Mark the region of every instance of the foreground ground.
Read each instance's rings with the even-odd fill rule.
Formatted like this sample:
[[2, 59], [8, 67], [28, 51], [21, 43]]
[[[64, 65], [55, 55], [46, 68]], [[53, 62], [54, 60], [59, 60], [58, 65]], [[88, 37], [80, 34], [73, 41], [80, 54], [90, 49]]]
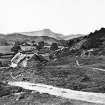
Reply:
[[[83, 58], [78, 58], [80, 65], [81, 66], [77, 66], [75, 62], [75, 58], [70, 56], [66, 57], [64, 57], [57, 60], [59, 61], [54, 62], [50, 62], [45, 66], [43, 66], [39, 64], [34, 61], [29, 62], [29, 66], [26, 68], [7, 69], [1, 69], [0, 72], [0, 80], [3, 81], [7, 80], [10, 81], [27, 81], [35, 83], [41, 83], [54, 86], [63, 88], [76, 90], [81, 91], [94, 92], [101, 93], [105, 93], [105, 70], [104, 72], [105, 64], [105, 57], [103, 56], [95, 56], [88, 58], [87, 57]], [[23, 97], [17, 98], [19, 96], [17, 95], [14, 96], [14, 94], [10, 95], [10, 94], [3, 96], [1, 96], [0, 101], [0, 105], [6, 104], [9, 105], [98, 105], [100, 104], [96, 104], [84, 102], [73, 100], [68, 100], [63, 98], [57, 97], [50, 95], [47, 94], [33, 93], [29, 91], [22, 96]], [[100, 68], [103, 70], [93, 69], [95, 68]], [[11, 77], [11, 73], [12, 75], [14, 77]]]

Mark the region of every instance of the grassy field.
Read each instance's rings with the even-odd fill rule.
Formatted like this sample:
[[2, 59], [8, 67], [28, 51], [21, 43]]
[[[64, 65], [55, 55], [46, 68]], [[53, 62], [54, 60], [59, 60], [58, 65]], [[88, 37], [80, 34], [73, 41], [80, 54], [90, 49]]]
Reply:
[[[89, 58], [78, 58], [79, 62], [81, 65], [80, 67], [76, 65], [75, 61], [75, 57], [67, 56], [68, 57], [59, 58], [56, 62], [52, 61], [51, 61], [45, 66], [44, 66], [33, 60], [28, 63], [28, 67], [24, 68], [20, 67], [21, 68], [11, 69], [1, 69], [0, 72], [0, 80], [13, 80], [13, 79], [10, 75], [10, 71], [14, 77], [16, 77], [14, 81], [18, 81], [16, 80], [23, 81], [30, 81], [36, 83], [42, 83], [51, 85], [64, 88], [82, 91], [92, 92], [105, 93], [105, 71], [96, 70], [88, 67], [99, 67], [104, 68], [105, 66], [105, 57], [103, 56], [93, 56]], [[5, 104], [9, 102], [9, 104], [7, 105], [98, 105], [100, 104], [95, 104], [77, 101], [64, 99], [46, 94], [35, 93], [29, 92], [30, 93], [25, 92], [27, 93], [21, 97], [20, 97], [18, 101], [16, 101], [17, 97], [18, 96], [10, 95], [2, 97], [1, 97], [0, 101], [0, 105], [1, 105]], [[13, 101], [14, 99], [14, 103], [12, 103]], [[18, 76], [19, 75], [21, 76]]]
[[0, 99], [0, 105], [103, 105], [101, 104], [97, 104], [85, 102], [70, 100], [65, 99], [58, 97], [52, 96], [47, 94], [33, 93], [28, 94], [30, 93], [26, 94], [24, 94], [23, 97], [22, 97], [18, 100], [16, 100], [16, 96], [14, 97], [13, 95], [12, 98], [8, 97], [4, 97], [3, 99]]
[[[11, 51], [12, 46], [0, 46], [0, 53], [10, 53]], [[34, 48], [35, 47], [27, 46], [22, 46], [20, 47], [24, 50], [29, 50]]]
[[11, 51], [12, 46], [0, 46], [0, 53], [10, 53]]

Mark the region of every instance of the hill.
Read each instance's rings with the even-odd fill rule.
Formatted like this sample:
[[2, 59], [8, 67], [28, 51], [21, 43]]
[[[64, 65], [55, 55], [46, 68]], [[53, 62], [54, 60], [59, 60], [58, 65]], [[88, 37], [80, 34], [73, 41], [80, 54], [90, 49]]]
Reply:
[[30, 36], [48, 36], [54, 38], [58, 40], [62, 40], [64, 36], [61, 34], [55, 33], [53, 32], [49, 29], [44, 29], [42, 30], [29, 32], [22, 32], [19, 34]]
[[44, 41], [50, 44], [54, 42], [55, 43], [56, 42], [57, 44], [58, 40], [57, 39], [47, 36], [29, 36], [18, 33], [11, 33], [13, 34], [9, 34], [4, 36], [3, 37], [2, 39], [1, 36], [0, 37], [1, 41], [3, 39], [4, 40], [5, 40], [9, 43], [16, 41], [33, 41], [34, 39], [35, 42]]
[[72, 34], [70, 35], [64, 36], [64, 39], [67, 40], [68, 40], [81, 37], [83, 36], [87, 36], [83, 34]]
[[100, 30], [95, 30], [92, 34], [92, 32], [87, 36], [84, 37], [85, 40], [86, 38], [86, 40], [83, 46], [84, 49], [99, 48], [104, 48], [105, 46], [105, 28], [101, 28]]
[[11, 43], [18, 40], [19, 41], [33, 41], [33, 40], [37, 42], [42, 41], [44, 41], [50, 44], [53, 43], [58, 43], [60, 39], [61, 40], [68, 40], [73, 39], [84, 35], [79, 34], [75, 35], [67, 35], [67, 36], [57, 33], [53, 32], [49, 29], [43, 29], [43, 30], [28, 32], [22, 32], [12, 33], [4, 35], [5, 34], [0, 34], [0, 38], [2, 41], [2, 39], [6, 41], [8, 42], [6, 43]]
[[69, 40], [69, 46], [75, 47], [77, 49], [81, 49], [79, 50], [84, 49], [88, 49], [86, 50], [94, 48], [101, 49], [99, 48], [104, 49], [105, 45], [105, 28], [101, 28], [100, 30], [96, 30], [93, 32], [92, 32], [89, 34], [85, 36], [82, 36], [75, 38]]
[[0, 34], [0, 40], [4, 40], [8, 42], [15, 41], [25, 41], [23, 40], [27, 41], [25, 40], [29, 41], [33, 41], [33, 40], [37, 42], [42, 41], [44, 41], [50, 44], [53, 43], [58, 43], [60, 39], [61, 40], [64, 40], [69, 41], [70, 48], [72, 45], [72, 47], [76, 47], [77, 49], [81, 48], [84, 49], [99, 48], [105, 47], [105, 28], [101, 28], [100, 30], [96, 30], [87, 35], [77, 34], [78, 35], [71, 34], [73, 35], [67, 35], [67, 36], [57, 33], [52, 32], [50, 29], [45, 29], [37, 31], [28, 32], [24, 32], [14, 33], [8, 34], [6, 35]]
[[0, 40], [4, 40], [8, 42], [9, 43], [16, 41], [33, 41], [34, 39], [35, 42], [44, 41], [47, 43], [51, 44], [52, 43], [58, 43], [60, 39], [61, 40], [62, 40], [64, 36], [61, 34], [55, 33], [53, 32], [49, 29], [44, 29], [42, 30], [30, 32], [23, 32], [15, 33], [5, 34], [7, 35], [0, 34]]

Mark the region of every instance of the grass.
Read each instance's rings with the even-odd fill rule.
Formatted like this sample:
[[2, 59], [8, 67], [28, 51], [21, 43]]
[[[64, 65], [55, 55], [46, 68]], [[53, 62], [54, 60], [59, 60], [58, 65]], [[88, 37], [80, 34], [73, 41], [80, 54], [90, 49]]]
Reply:
[[[7, 70], [3, 70], [6, 72], [2, 73], [1, 74], [1, 80], [3, 77], [3, 81], [5, 78], [6, 80], [10, 79], [11, 81], [10, 71], [15, 76], [17, 76], [16, 80], [26, 80], [39, 83], [43, 83], [59, 87], [71, 89], [78, 90], [90, 91], [95, 92], [105, 92], [104, 87], [105, 89], [105, 73], [104, 71], [94, 70], [90, 68], [85, 67], [89, 65], [90, 67], [89, 61], [94, 62], [94, 63], [90, 65], [96, 65], [96, 59], [99, 66], [99, 64], [103, 65], [100, 62], [104, 61], [103, 64], [104, 67], [104, 64], [105, 60], [103, 56], [103, 58], [98, 57], [90, 58], [91, 59], [87, 58], [81, 59], [79, 57], [80, 62], [84, 62], [84, 64], [88, 63], [88, 64], [81, 67], [77, 67], [75, 64], [75, 58], [67, 57], [65, 59], [63, 58], [60, 59], [59, 62], [50, 62], [45, 66], [40, 65], [42, 64], [36, 64], [38, 63], [34, 61], [30, 61], [28, 67], [26, 68], [19, 68]], [[20, 75], [18, 78], [18, 75], [22, 74], [23, 76], [21, 77]], [[83, 65], [83, 63], [81, 64]]]
[[[16, 80], [20, 80], [29, 81], [37, 83], [42, 83], [51, 85], [64, 88], [82, 91], [93, 92], [98, 92], [105, 93], [105, 73], [104, 71], [94, 70], [90, 68], [87, 68], [87, 66], [98, 67], [105, 67], [105, 57], [99, 56], [92, 57], [88, 58], [79, 58], [79, 62], [81, 63], [82, 67], [80, 67], [76, 66], [75, 62], [75, 58], [70, 56], [66, 56], [68, 57], [63, 57], [58, 60], [55, 62], [52, 61], [50, 62], [45, 66], [42, 65], [37, 63], [36, 61], [30, 61], [27, 68], [23, 68], [9, 69], [7, 71], [5, 68], [3, 73], [1, 69], [0, 73], [0, 79], [3, 80], [12, 80], [11, 75], [10, 77], [10, 72], [12, 72], [14, 76], [16, 76], [20, 74], [23, 74], [23, 76], [20, 76], [16, 78]], [[71, 100], [61, 99], [63, 98], [53, 96], [46, 94], [33, 93], [30, 93], [23, 95], [17, 103], [15, 100], [13, 104], [11, 100], [11, 105], [23, 105], [27, 104], [32, 105], [49, 105], [53, 104], [54, 105], [97, 105], [95, 104], [89, 103]], [[14, 100], [17, 98], [10, 95], [10, 99], [13, 100]], [[0, 99], [0, 104], [2, 105], [3, 100], [1, 101]], [[9, 101], [10, 103], [10, 100], [6, 100]]]
[[[11, 53], [11, 50], [12, 46], [0, 46], [0, 53]], [[33, 47], [31, 46], [21, 46], [22, 49], [26, 51], [27, 50], [33, 49]]]
[[10, 102], [10, 98], [9, 100], [7, 99], [0, 99], [0, 105], [5, 105], [3, 104], [10, 105], [100, 105], [102, 104], [97, 104], [85, 102], [71, 100], [63, 99], [59, 97], [51, 96], [52, 95], [42, 94], [41, 95], [38, 93], [34, 93], [36, 94], [29, 94], [29, 97], [28, 94], [25, 98], [24, 100], [24, 98], [20, 100], [16, 101], [14, 97], [13, 97]]
[[0, 46], [0, 53], [10, 53], [11, 51], [11, 47], [13, 46]]
[[[79, 67], [75, 66], [75, 63], [74, 58], [70, 58], [70, 60], [67, 56], [68, 60], [62, 58], [60, 58], [64, 60], [59, 60], [59, 62], [52, 62], [52, 66], [50, 61], [46, 66], [43, 66], [38, 64], [37, 66], [37, 62], [32, 61], [30, 62], [28, 67], [26, 68], [17, 68], [10, 71], [13, 72], [13, 75], [16, 76], [20, 74], [23, 74], [23, 77], [17, 77], [17, 80], [26, 80], [31, 81], [37, 83], [42, 83], [51, 85], [59, 87], [71, 89], [78, 90], [88, 91], [95, 92], [105, 92], [104, 87], [105, 89], [105, 72], [103, 71], [94, 70], [89, 68], [86, 68], [86, 64], [84, 67]], [[94, 61], [94, 59], [98, 59], [97, 60], [98, 65], [100, 62], [100, 57], [97, 57], [97, 58], [91, 59], [92, 63]], [[9, 73], [8, 73], [3, 74], [7, 76], [5, 76], [6, 79], [10, 78], [10, 77]], [[84, 62], [88, 62], [89, 60], [89, 58], [82, 59], [81, 61], [84, 60]], [[67, 63], [63, 63], [63, 61], [65, 62]], [[94, 62], [93, 64], [95, 64]], [[104, 59], [103, 60], [104, 62]]]

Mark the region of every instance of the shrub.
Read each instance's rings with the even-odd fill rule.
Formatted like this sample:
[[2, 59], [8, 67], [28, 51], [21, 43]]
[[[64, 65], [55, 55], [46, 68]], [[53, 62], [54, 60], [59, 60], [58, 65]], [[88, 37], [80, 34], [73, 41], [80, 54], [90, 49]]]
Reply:
[[51, 48], [50, 46], [50, 50], [53, 50], [54, 51], [58, 49], [58, 47], [57, 43], [52, 43]]

